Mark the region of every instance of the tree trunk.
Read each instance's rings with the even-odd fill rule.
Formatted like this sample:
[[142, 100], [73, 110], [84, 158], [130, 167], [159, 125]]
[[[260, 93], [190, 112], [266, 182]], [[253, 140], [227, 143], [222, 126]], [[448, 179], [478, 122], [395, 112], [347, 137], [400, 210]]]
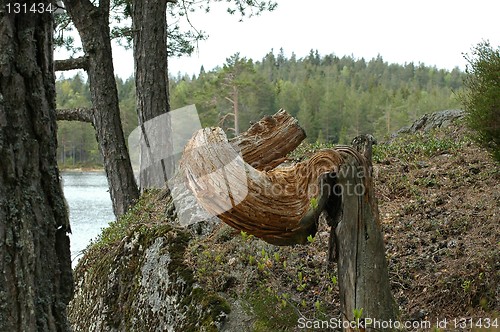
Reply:
[[121, 124], [117, 91], [112, 59], [111, 43], [109, 29], [109, 1], [99, 1], [99, 7], [94, 6], [89, 0], [64, 1], [65, 7], [80, 35], [84, 51], [88, 59], [87, 70], [93, 107], [93, 124], [96, 130], [96, 136], [103, 159], [115, 215], [119, 216], [125, 213], [138, 197], [139, 193], [135, 180]]
[[[170, 111], [168, 92], [168, 70], [167, 65], [166, 12], [167, 0], [153, 1], [143, 1], [135, 0], [133, 4], [132, 18], [133, 24], [135, 75], [137, 108], [139, 125], [141, 129], [140, 160], [142, 165], [139, 177], [139, 185], [141, 192], [145, 189], [153, 187], [160, 188], [164, 186], [168, 176], [172, 175], [174, 166], [171, 159], [164, 159], [157, 163], [153, 163], [143, 170], [145, 162], [149, 164], [151, 151], [150, 140], [165, 142], [165, 149], [171, 149], [170, 135], [171, 133], [170, 118], [163, 115]], [[163, 137], [147, 137], [145, 122], [155, 119], [161, 122], [162, 129], [154, 132]]]
[[[50, 13], [7, 14], [6, 6], [9, 1], [1, 0], [0, 5], [0, 90], [0, 309], [0, 331], [69, 331], [66, 315], [66, 306], [72, 296], [73, 284], [68, 233], [70, 229], [67, 209], [64, 200], [56, 158], [55, 80], [53, 68], [52, 17]], [[36, 2], [27, 1], [28, 8]]]
[[[338, 177], [338, 186], [343, 189], [341, 207], [342, 214], [340, 223], [332, 225], [331, 233], [331, 239], [336, 239], [338, 269], [342, 319], [353, 322], [358, 318], [365, 324], [366, 331], [375, 331], [380, 330], [371, 324], [369, 319], [375, 319], [381, 322], [395, 321], [397, 317], [397, 306], [393, 298], [390, 287], [384, 244], [379, 222], [378, 204], [375, 196], [372, 177], [371, 146], [370, 135], [357, 137], [353, 142], [361, 155], [351, 148], [337, 148], [344, 161], [339, 170]], [[355, 327], [345, 331], [359, 331]], [[355, 317], [355, 310], [362, 316]], [[392, 329], [383, 329], [387, 331]]]
[[239, 135], [239, 91], [237, 86], [233, 84], [232, 90], [233, 88], [233, 103], [234, 123], [234, 134], [235, 136]]

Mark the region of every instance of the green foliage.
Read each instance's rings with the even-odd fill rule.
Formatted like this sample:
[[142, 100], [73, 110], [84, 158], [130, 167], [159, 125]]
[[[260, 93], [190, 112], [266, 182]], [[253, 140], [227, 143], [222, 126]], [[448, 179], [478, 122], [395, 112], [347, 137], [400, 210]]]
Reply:
[[338, 282], [338, 280], [337, 276], [333, 275], [332, 277], [331, 275], [331, 280], [334, 286], [336, 286]]
[[[209, 0], [203, 1], [183, 0], [167, 2], [167, 22], [173, 22], [166, 26], [168, 38], [168, 56], [180, 56], [186, 54], [192, 54], [195, 49], [195, 45], [201, 40], [208, 39], [206, 33], [198, 27], [195, 27], [190, 20], [190, 15], [196, 11], [208, 13], [217, 5], [226, 6], [226, 10], [229, 14], [234, 15], [238, 14], [240, 17], [240, 21], [247, 17], [257, 16], [266, 11], [272, 11], [277, 7], [277, 3], [273, 1], [247, 0]], [[113, 0], [110, 4], [109, 12], [110, 22], [110, 32], [111, 38], [117, 41], [119, 45], [129, 48], [132, 46], [132, 29], [131, 25], [132, 9], [132, 0]], [[71, 31], [74, 27], [69, 16], [65, 13], [55, 15], [55, 35], [54, 39], [56, 47], [63, 47], [76, 53], [82, 49], [74, 46], [74, 40], [67, 32]]]
[[[457, 68], [450, 71], [410, 63], [403, 65], [385, 63], [380, 56], [369, 61], [332, 55], [320, 56], [317, 51], [311, 51], [307, 57], [298, 60], [294, 54], [288, 59], [282, 50], [276, 55], [272, 50], [259, 61], [254, 61], [234, 55], [222, 66], [207, 72], [203, 68], [197, 77], [179, 76], [170, 78], [171, 104], [173, 109], [196, 103], [203, 126], [217, 126], [224, 116], [233, 112], [232, 103], [227, 100], [232, 98], [229, 87], [238, 87], [238, 102], [240, 117], [239, 130], [243, 131], [263, 116], [273, 114], [281, 107], [297, 118], [307, 134], [309, 143], [321, 143], [326, 145], [334, 143], [349, 144], [352, 138], [358, 134], [369, 133], [381, 138], [417, 119], [423, 114], [445, 109], [458, 108], [459, 102], [453, 93], [461, 88], [463, 73]], [[224, 123], [227, 129], [234, 127], [233, 116], [226, 116]]]
[[297, 311], [295, 310], [293, 306], [288, 305], [288, 296], [286, 293], [280, 294], [271, 289], [262, 288], [255, 292], [247, 292], [245, 296], [245, 304], [244, 309], [253, 316], [255, 320], [252, 327], [252, 331], [291, 331], [296, 324], [298, 317]]
[[[142, 233], [146, 232], [147, 225], [143, 222], [146, 218], [151, 218], [155, 211], [155, 205], [151, 199], [158, 191], [151, 190], [143, 194], [135, 205], [127, 211], [127, 213], [115, 221], [109, 223], [108, 227], [104, 228], [102, 232], [99, 236], [94, 245], [95, 248], [105, 247], [117, 243], [130, 233], [130, 231], [140, 227]], [[165, 223], [165, 228], [171, 228], [171, 226]], [[150, 224], [157, 220], [149, 220]]]
[[307, 237], [307, 241], [310, 243], [314, 243], [315, 241], [315, 237], [311, 236], [313, 235], [308, 235]]
[[[452, 91], [460, 88], [463, 74], [457, 69], [448, 71], [411, 63], [406, 65], [388, 64], [378, 57], [369, 61], [347, 57], [340, 58], [333, 55], [320, 56], [317, 52], [311, 52], [307, 58], [299, 59], [293, 54], [288, 60], [281, 49], [277, 56], [271, 50], [260, 62], [241, 57], [237, 54], [229, 57], [223, 66], [207, 72], [202, 67], [198, 76], [190, 77], [186, 75], [171, 76], [169, 82], [171, 110], [195, 103], [203, 126], [222, 126], [226, 129], [234, 127], [234, 119], [228, 115], [222, 125], [221, 120], [233, 110], [231, 91], [233, 87], [238, 88], [239, 130], [243, 131], [266, 115], [272, 115], [280, 108], [284, 108], [299, 119], [300, 124], [306, 129], [309, 144], [304, 143], [292, 153], [291, 158], [300, 158], [312, 151], [332, 147], [334, 143], [349, 144], [352, 138], [360, 133], [371, 133], [380, 138], [409, 123], [424, 113], [458, 106]], [[93, 129], [89, 124], [59, 122], [58, 143], [58, 162], [65, 167], [81, 167], [87, 165], [99, 165], [101, 161]], [[57, 81], [57, 100], [59, 108], [90, 106], [90, 95], [88, 84], [79, 76], [67, 79], [62, 78]], [[123, 128], [126, 138], [137, 124], [134, 78], [123, 80], [118, 78], [117, 83]], [[435, 149], [443, 149], [436, 145]]]
[[363, 308], [357, 308], [353, 309], [353, 312], [354, 318], [357, 324], [359, 325], [360, 320], [362, 317], [363, 312]]
[[382, 162], [388, 158], [397, 158], [409, 162], [413, 162], [422, 156], [429, 157], [439, 154], [454, 152], [458, 151], [463, 145], [467, 143], [466, 140], [458, 141], [447, 136], [438, 136], [431, 133], [417, 133], [410, 135], [402, 135], [389, 144], [373, 145], [373, 160], [376, 162]]
[[318, 207], [318, 202], [317, 198], [313, 197], [310, 200], [310, 207], [313, 209], [317, 209]]
[[[102, 167], [102, 158], [100, 154], [95, 136], [95, 131], [91, 124], [72, 121], [58, 121], [58, 126], [57, 139], [58, 143], [57, 158], [59, 166], [65, 168], [85, 167], [94, 168], [98, 168]], [[84, 81], [81, 74], [77, 74], [71, 78], [65, 78], [62, 75], [56, 82], [56, 97], [57, 107], [61, 109], [65, 109], [91, 107], [89, 84]], [[123, 130], [126, 138], [137, 125], [137, 118], [135, 96], [135, 83], [133, 77], [124, 81], [117, 77], [116, 80], [117, 84]]]
[[487, 42], [481, 42], [473, 48], [472, 53], [465, 55], [468, 65], [466, 70], [467, 76], [464, 81], [465, 90], [460, 96], [465, 109], [467, 112], [467, 122], [470, 128], [476, 131], [477, 135], [475, 137], [477, 141], [491, 151], [495, 160], [500, 161], [500, 47], [494, 48]]
[[469, 280], [465, 280], [462, 284], [461, 286], [465, 293], [468, 293], [470, 291], [471, 287], [471, 285], [473, 281]]

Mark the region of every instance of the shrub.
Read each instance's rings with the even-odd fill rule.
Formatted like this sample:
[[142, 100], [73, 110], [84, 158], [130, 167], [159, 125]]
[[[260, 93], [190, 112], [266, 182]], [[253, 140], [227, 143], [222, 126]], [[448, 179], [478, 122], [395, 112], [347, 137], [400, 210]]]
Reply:
[[500, 162], [500, 47], [494, 49], [487, 41], [483, 41], [474, 47], [471, 53], [464, 56], [468, 63], [466, 70], [467, 75], [464, 81], [465, 90], [460, 94], [460, 98], [467, 113], [467, 122], [470, 128], [476, 132], [475, 139], [482, 145], [492, 152], [494, 158]]

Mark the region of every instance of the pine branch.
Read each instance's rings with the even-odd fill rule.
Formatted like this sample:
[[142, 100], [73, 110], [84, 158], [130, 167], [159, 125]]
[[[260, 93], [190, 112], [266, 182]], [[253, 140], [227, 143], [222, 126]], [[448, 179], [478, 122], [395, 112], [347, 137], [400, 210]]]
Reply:
[[56, 116], [57, 120], [76, 121], [84, 122], [93, 124], [94, 115], [95, 109], [91, 108], [76, 108], [72, 109], [56, 109]]
[[77, 69], [82, 69], [87, 70], [88, 66], [88, 56], [82, 56], [82, 57], [66, 59], [64, 60], [56, 60], [54, 61], [55, 71], [65, 71]]

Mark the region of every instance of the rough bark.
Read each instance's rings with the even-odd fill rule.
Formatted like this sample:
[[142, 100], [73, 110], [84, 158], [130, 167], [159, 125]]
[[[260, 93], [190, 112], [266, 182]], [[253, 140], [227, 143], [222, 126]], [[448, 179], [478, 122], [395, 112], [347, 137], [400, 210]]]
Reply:
[[[0, 5], [0, 81], [0, 317], [0, 331], [69, 331], [66, 315], [66, 306], [72, 296], [73, 286], [68, 233], [70, 229], [67, 211], [62, 191], [56, 159], [55, 78], [53, 68], [52, 39], [52, 17], [51, 13], [37, 14], [7, 14], [5, 10], [7, 1], [1, 0]], [[27, 1], [28, 8], [35, 2]]]
[[85, 55], [88, 59], [88, 73], [92, 103], [95, 110], [93, 123], [96, 130], [96, 136], [103, 159], [115, 215], [119, 216], [125, 213], [138, 197], [139, 193], [135, 180], [121, 124], [117, 91], [112, 59], [112, 55], [109, 25], [109, 1], [100, 1], [98, 8], [87, 0], [79, 1], [64, 1], [65, 7], [80, 35]]
[[94, 117], [95, 109], [81, 108], [76, 108], [72, 109], [56, 109], [56, 116], [57, 120], [74, 121], [84, 122], [94, 124]]
[[66, 59], [64, 60], [56, 60], [54, 63], [54, 67], [56, 71], [65, 71], [79, 69], [87, 70], [88, 68], [89, 58], [86, 56], [82, 56], [82, 57]]
[[[133, 22], [134, 57], [137, 108], [139, 125], [142, 130], [141, 162], [148, 160], [149, 140], [154, 138], [147, 137], [144, 124], [148, 121], [169, 112], [167, 53], [166, 18], [166, 12], [167, 0], [155, 1], [143, 1], [135, 0], [133, 4], [132, 18]], [[146, 169], [142, 170], [139, 176], [139, 186], [141, 191], [152, 187], [161, 188], [173, 171], [173, 163], [169, 160], [162, 160], [158, 163], [151, 165]], [[166, 143], [165, 148], [171, 148], [169, 140], [171, 129], [169, 120], [166, 116], [163, 120], [166, 127], [161, 133], [164, 137], [154, 137], [155, 140], [160, 140]]]

